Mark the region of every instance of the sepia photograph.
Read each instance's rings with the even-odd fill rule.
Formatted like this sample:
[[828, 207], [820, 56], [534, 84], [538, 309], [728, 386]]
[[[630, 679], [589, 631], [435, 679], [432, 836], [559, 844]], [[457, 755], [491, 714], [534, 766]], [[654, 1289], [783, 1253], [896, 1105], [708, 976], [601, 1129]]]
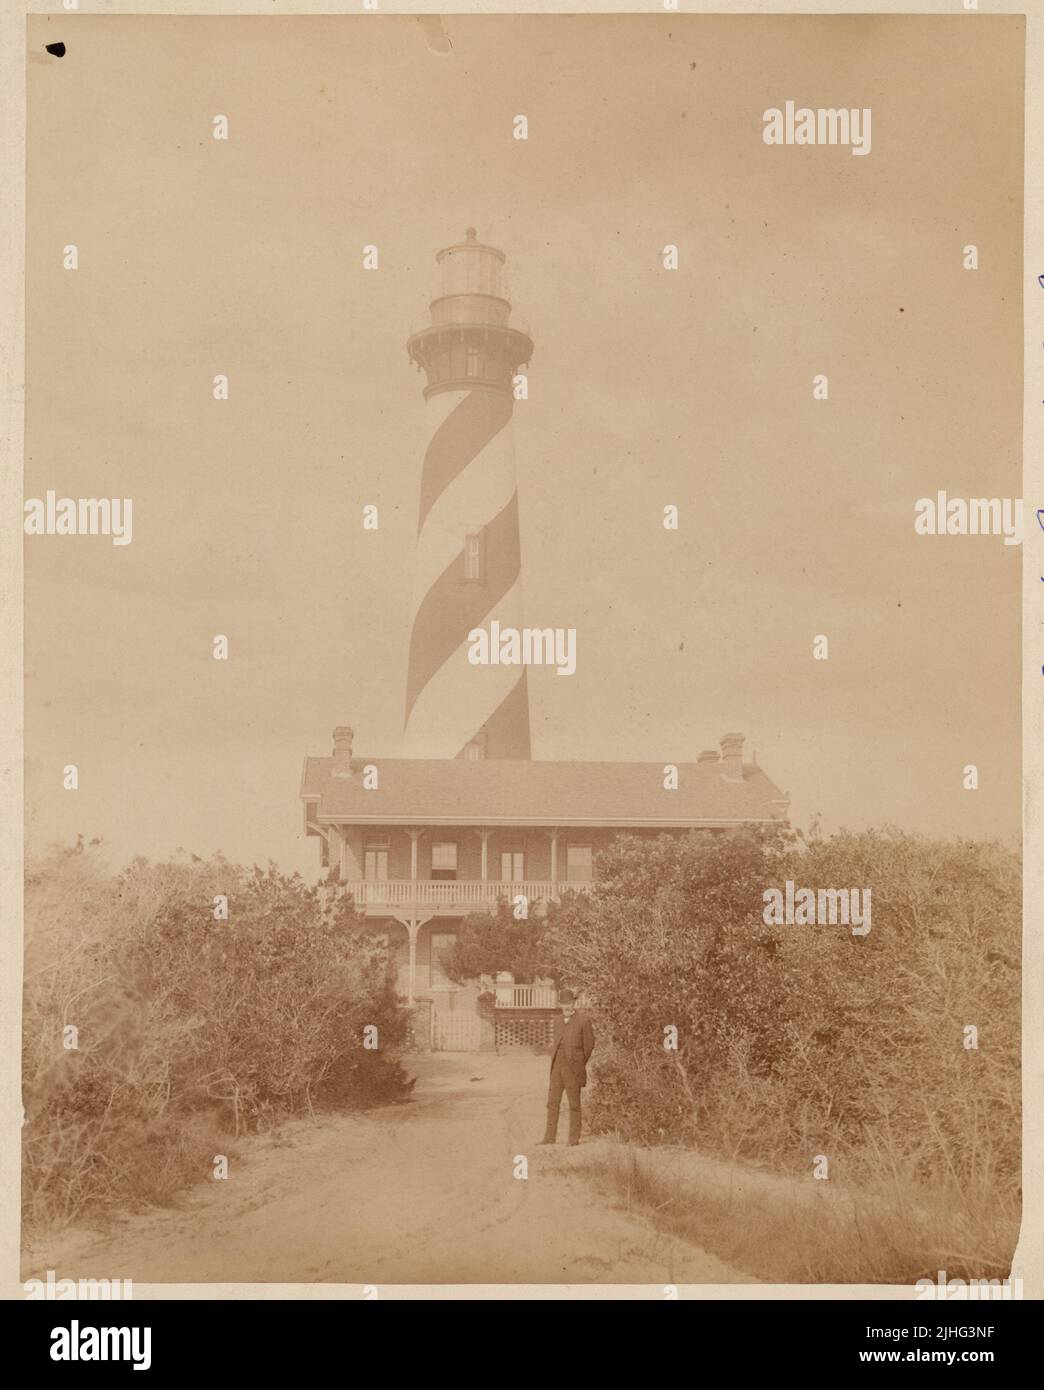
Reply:
[[[1023, 497], [1023, 258], [1026, 16], [1009, 14], [694, 14], [659, 2], [644, 13], [384, 14], [374, 2], [337, 15], [32, 13], [25, 28], [24, 936], [21, 969], [20, 1279], [25, 1300], [216, 1297], [224, 1286], [264, 1286], [280, 1297], [511, 1296], [635, 1288], [654, 1298], [844, 1295], [869, 1285], [908, 1299], [1001, 1303], [1025, 1296], [1015, 1258], [1023, 1219], [1023, 878], [1022, 549], [1041, 517]], [[84, 1326], [56, 1342], [52, 1360], [106, 1359]]]

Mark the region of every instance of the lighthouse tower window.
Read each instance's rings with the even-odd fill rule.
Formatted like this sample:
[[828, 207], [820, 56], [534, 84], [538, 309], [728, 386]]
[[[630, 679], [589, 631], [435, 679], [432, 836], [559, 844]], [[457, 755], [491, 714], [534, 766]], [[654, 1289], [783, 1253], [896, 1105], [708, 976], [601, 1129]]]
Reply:
[[480, 374], [480, 357], [479, 350], [474, 347], [468, 347], [466, 351], [466, 376], [471, 377], [478, 377]]
[[482, 538], [480, 533], [473, 533], [466, 536], [464, 548], [464, 576], [467, 581], [481, 581], [484, 577], [483, 568], [483, 553]]

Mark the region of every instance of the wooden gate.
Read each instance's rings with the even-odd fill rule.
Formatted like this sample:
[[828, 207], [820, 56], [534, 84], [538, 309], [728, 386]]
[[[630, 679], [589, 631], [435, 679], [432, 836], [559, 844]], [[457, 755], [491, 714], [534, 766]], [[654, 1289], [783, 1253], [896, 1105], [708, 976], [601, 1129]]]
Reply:
[[476, 1011], [464, 1009], [447, 1011], [436, 1009], [434, 1015], [434, 1049], [440, 1051], [478, 1051], [480, 1043], [480, 1020]]

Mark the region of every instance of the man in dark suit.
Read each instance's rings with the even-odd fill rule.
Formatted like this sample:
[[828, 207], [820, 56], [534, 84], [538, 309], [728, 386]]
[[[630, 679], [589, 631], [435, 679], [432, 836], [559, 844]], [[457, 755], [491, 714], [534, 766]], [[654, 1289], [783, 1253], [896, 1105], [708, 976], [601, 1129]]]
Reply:
[[594, 1033], [590, 1021], [576, 1010], [576, 998], [572, 991], [564, 988], [559, 996], [564, 1022], [551, 1060], [550, 1079], [547, 1104], [547, 1124], [542, 1144], [554, 1144], [556, 1140], [561, 1099], [564, 1091], [568, 1099], [570, 1120], [569, 1131], [569, 1145], [579, 1144], [581, 1129], [581, 1089], [587, 1084], [586, 1066], [594, 1047]]

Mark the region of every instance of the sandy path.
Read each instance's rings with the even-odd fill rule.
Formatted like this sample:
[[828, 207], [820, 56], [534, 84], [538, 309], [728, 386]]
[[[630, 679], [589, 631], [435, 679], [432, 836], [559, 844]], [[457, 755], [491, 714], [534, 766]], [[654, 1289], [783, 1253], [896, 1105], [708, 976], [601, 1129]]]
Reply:
[[[187, 1193], [177, 1207], [124, 1217], [105, 1232], [72, 1231], [26, 1252], [24, 1277], [40, 1277], [51, 1268], [61, 1277], [130, 1278], [137, 1284], [206, 1282], [383, 1283], [633, 1283], [756, 1282], [683, 1239], [660, 1234], [641, 1217], [616, 1208], [570, 1167], [583, 1166], [584, 1147], [539, 1148], [547, 1067], [545, 1058], [446, 1053], [410, 1059], [418, 1077], [412, 1102], [359, 1115], [295, 1122], [270, 1138], [242, 1140], [228, 1180], [203, 1184]], [[528, 1158], [528, 1180], [513, 1177], [515, 1155]], [[567, 1120], [563, 1103], [561, 1142]]]

